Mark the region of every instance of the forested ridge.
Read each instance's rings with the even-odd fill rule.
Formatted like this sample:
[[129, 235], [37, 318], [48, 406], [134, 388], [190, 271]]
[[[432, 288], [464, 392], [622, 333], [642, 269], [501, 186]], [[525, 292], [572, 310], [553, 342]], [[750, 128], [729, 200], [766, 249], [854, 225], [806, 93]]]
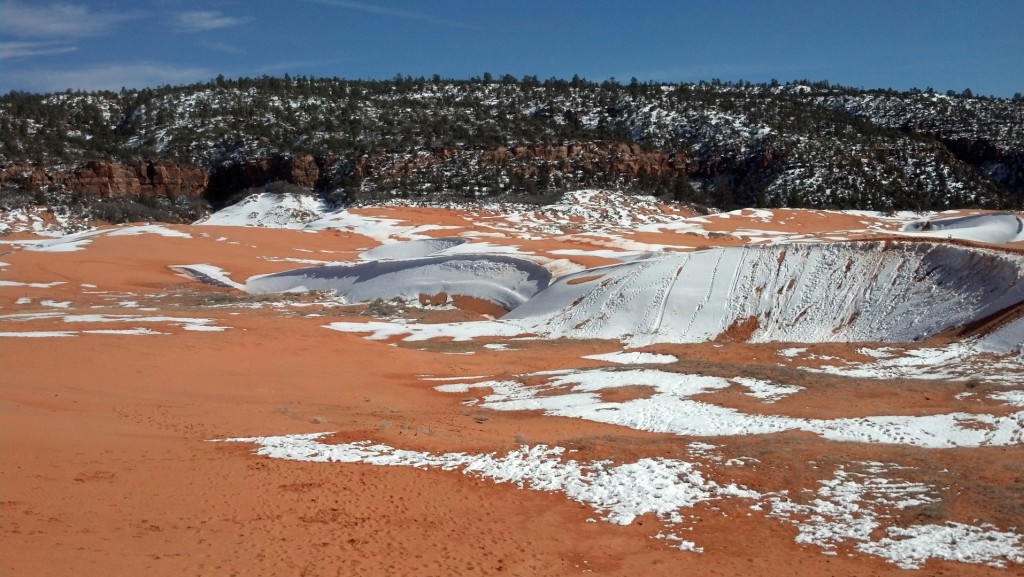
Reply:
[[184, 194], [220, 206], [248, 191], [279, 181], [314, 191], [337, 203], [396, 198], [470, 200], [500, 198], [540, 201], [571, 187], [610, 187], [725, 209], [744, 206], [867, 209], [1019, 208], [1024, 200], [1024, 101], [933, 91], [865, 90], [807, 81], [756, 84], [714, 81], [686, 84], [523, 78], [486, 75], [466, 80], [399, 76], [385, 81], [300, 77], [218, 78], [207, 83], [114, 92], [10, 93], [0, 98], [0, 158], [5, 194], [102, 194], [102, 179], [126, 183], [109, 185], [106, 195], [158, 196], [146, 202], [166, 202]]

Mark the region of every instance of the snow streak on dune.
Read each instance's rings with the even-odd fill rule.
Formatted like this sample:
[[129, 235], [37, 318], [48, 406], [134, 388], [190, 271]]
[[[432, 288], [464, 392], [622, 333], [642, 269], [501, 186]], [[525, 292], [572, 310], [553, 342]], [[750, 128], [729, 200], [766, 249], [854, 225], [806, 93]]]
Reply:
[[241, 290], [245, 290], [244, 286], [230, 279], [227, 272], [216, 266], [205, 264], [193, 264], [191, 265], [173, 265], [169, 267], [176, 272], [182, 275], [204, 283], [225, 288], [232, 288]]
[[398, 243], [382, 245], [359, 254], [362, 260], [396, 260], [418, 258], [431, 256], [466, 243], [466, 239], [449, 237], [451, 238], [435, 238], [415, 240]]
[[1002, 326], [981, 338], [977, 344], [977, 348], [984, 351], [999, 353], [1016, 352], [1020, 353], [1021, 360], [1024, 360], [1024, 316]]
[[520, 305], [549, 284], [552, 275], [544, 267], [529, 260], [501, 255], [456, 255], [392, 261], [374, 261], [342, 265], [313, 267], [250, 278], [244, 288], [253, 295], [292, 291], [329, 290], [350, 302], [370, 302], [376, 299], [400, 298], [414, 300], [424, 295], [466, 296], [488, 300], [509, 310]]
[[962, 239], [997, 244], [1024, 241], [1024, 221], [1015, 214], [1006, 212], [948, 218], [919, 220], [904, 225], [900, 231], [904, 234], [911, 234], [915, 236]]
[[620, 338], [633, 347], [659, 342], [702, 342], [722, 338], [759, 342], [914, 341], [985, 318], [1024, 301], [1024, 259], [1013, 254], [923, 242], [894, 243], [872, 242], [727, 248], [658, 256], [568, 275], [505, 317], [536, 333], [556, 337], [585, 338]]

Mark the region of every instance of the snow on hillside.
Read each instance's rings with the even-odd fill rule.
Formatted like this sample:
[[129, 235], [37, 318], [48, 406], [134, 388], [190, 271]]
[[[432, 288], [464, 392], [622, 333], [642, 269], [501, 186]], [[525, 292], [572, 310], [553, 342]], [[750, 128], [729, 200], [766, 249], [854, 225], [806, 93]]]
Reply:
[[611, 230], [620, 230], [638, 226], [672, 222], [681, 218], [676, 214], [667, 211], [662, 203], [650, 196], [630, 195], [608, 190], [585, 189], [567, 192], [555, 203], [532, 210], [528, 207], [509, 205], [491, 205], [484, 209], [506, 214], [505, 221], [540, 231], [560, 231], [562, 227], [585, 225], [588, 232], [594, 233]]
[[[566, 192], [558, 202], [540, 208], [508, 203], [444, 203], [442, 207], [466, 210], [476, 214], [489, 214], [491, 220], [499, 219], [515, 225], [547, 231], [558, 231], [560, 225], [570, 224], [585, 225], [592, 231], [609, 229], [615, 230], [643, 224], [667, 223], [680, 219], [676, 214], [667, 214], [660, 203], [652, 197], [605, 190], [586, 189]], [[396, 225], [392, 220], [361, 217], [345, 209], [334, 209], [312, 196], [291, 194], [259, 193], [248, 197], [209, 216], [195, 224], [320, 230], [329, 228], [346, 229], [376, 238], [381, 236], [373, 224], [378, 223], [381, 231], [388, 225]], [[391, 201], [381, 206], [411, 204], [404, 201]]]
[[273, 228], [301, 229], [324, 214], [326, 208], [324, 202], [309, 195], [281, 194], [262, 193], [246, 197], [237, 203], [224, 208], [195, 224], [226, 226], [255, 226]]
[[315, 231], [320, 230], [341, 230], [363, 235], [383, 243], [394, 242], [398, 239], [409, 240], [426, 239], [422, 232], [444, 228], [437, 225], [405, 226], [392, 219], [369, 217], [356, 214], [345, 209], [333, 209], [326, 203], [309, 195], [259, 193], [248, 197], [236, 204], [225, 208], [194, 224], [214, 226], [241, 226]]

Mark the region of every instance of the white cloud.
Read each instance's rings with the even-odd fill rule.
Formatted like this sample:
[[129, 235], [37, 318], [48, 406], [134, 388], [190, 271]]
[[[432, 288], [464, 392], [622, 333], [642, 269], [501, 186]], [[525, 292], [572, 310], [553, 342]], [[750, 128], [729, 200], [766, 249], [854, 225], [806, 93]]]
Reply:
[[135, 88], [182, 84], [207, 80], [217, 75], [210, 70], [196, 67], [183, 67], [160, 64], [111, 64], [91, 67], [59, 70], [25, 69], [7, 72], [2, 83], [19, 87], [19, 89], [37, 92], [58, 92], [69, 88], [88, 91], [95, 90], [118, 90], [122, 87]]
[[0, 60], [5, 60], [25, 57], [49, 55], [61, 54], [76, 51], [77, 47], [69, 45], [50, 42], [0, 42]]
[[9, 0], [0, 5], [0, 32], [21, 38], [53, 38], [62, 40], [103, 35], [111, 32], [120, 23], [139, 18], [141, 14], [136, 11], [99, 11], [85, 5], [65, 3], [58, 3], [46, 5], [24, 4], [15, 0]]
[[250, 22], [253, 19], [249, 17], [239, 17], [229, 16], [217, 11], [187, 11], [181, 13], [176, 16], [176, 27], [179, 31], [189, 33], [202, 32], [237, 26]]

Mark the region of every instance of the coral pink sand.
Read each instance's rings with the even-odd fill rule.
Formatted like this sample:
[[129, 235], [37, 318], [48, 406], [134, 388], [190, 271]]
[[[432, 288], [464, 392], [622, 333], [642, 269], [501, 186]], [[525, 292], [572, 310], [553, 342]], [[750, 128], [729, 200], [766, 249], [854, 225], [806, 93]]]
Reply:
[[[580, 357], [619, 349], [618, 343], [595, 341], [503, 341], [515, 350], [494, 350], [442, 340], [423, 343], [380, 342], [322, 328], [330, 321], [362, 319], [351, 309], [323, 309], [320, 317], [301, 316], [302, 308], [240, 308], [238, 293], [208, 287], [174, 274], [169, 265], [206, 262], [222, 267], [236, 279], [300, 266], [264, 257], [350, 259], [376, 242], [356, 234], [174, 225], [193, 238], [98, 236], [79, 252], [45, 253], [22, 250], [3, 255], [2, 279], [27, 283], [64, 282], [51, 287], [0, 286], [2, 313], [122, 314], [203, 318], [226, 331], [194, 331], [172, 322], [64, 322], [58, 316], [0, 323], [0, 331], [78, 331], [70, 337], [0, 339], [0, 573], [5, 576], [358, 575], [756, 575], [863, 576], [907, 573], [883, 559], [840, 547], [836, 556], [796, 542], [797, 528], [728, 501], [694, 507], [693, 537], [704, 553], [681, 552], [655, 536], [665, 528], [650, 514], [626, 526], [587, 521], [600, 515], [556, 492], [531, 491], [447, 471], [354, 464], [281, 461], [254, 455], [250, 445], [207, 441], [232, 437], [336, 431], [333, 442], [371, 440], [404, 449], [444, 452], [504, 452], [524, 442], [573, 447], [579, 459], [629, 460], [675, 454], [690, 440], [575, 419], [542, 416], [535, 412], [496, 412], [463, 406], [462, 396], [435, 391], [438, 382], [420, 379], [512, 374], [602, 365]], [[821, 479], [805, 463], [908, 459], [947, 484], [966, 483], [982, 469], [990, 494], [962, 497], [947, 504], [964, 518], [1011, 520], [1023, 504], [1020, 447], [942, 451], [831, 443], [804, 432], [764, 438], [709, 439], [731, 454], [756, 456], [762, 464], [737, 474], [736, 481], [771, 490], [810, 488]], [[860, 381], [827, 391], [810, 391], [804, 402], [772, 408], [796, 415], [844, 416], [856, 398], [861, 412], [899, 405], [903, 414], [937, 410], [917, 388], [891, 394], [878, 382]], [[680, 358], [687, 368], [727, 372], [743, 366], [777, 371], [776, 345], [718, 344], [652, 347]], [[447, 212], [390, 209], [381, 215], [472, 229], [472, 219]], [[919, 575], [1003, 575], [1015, 570], [932, 560]], [[163, 333], [158, 335], [87, 334], [83, 331], [139, 327]], [[721, 392], [716, 401], [756, 412], [757, 405]], [[822, 345], [820, 353], [857, 356], [850, 345]], [[530, 240], [530, 250], [558, 249], [572, 242]], [[474, 310], [433, 312], [436, 318], [478, 318]], [[816, 217], [792, 230], [820, 230]], [[590, 266], [607, 260], [583, 255], [578, 261]], [[65, 310], [41, 304], [44, 300], [69, 304]]]

